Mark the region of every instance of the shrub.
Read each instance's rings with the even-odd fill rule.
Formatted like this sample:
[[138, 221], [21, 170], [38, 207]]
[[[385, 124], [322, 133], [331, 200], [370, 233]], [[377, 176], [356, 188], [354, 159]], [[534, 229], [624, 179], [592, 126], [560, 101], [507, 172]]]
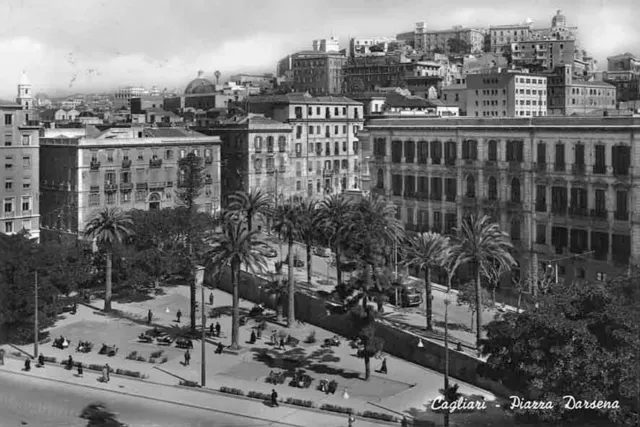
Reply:
[[138, 356], [137, 353], [137, 351], [131, 351], [126, 357], [126, 359], [131, 360], [136, 360]]
[[134, 371], [124, 370], [123, 375], [136, 378], [145, 378], [145, 376], [141, 375], [141, 373], [137, 371]]
[[156, 359], [154, 358], [150, 358], [149, 357], [148, 362], [154, 364], [156, 363]]
[[305, 343], [310, 344], [312, 344], [316, 342], [316, 334], [315, 330], [311, 332], [310, 332], [306, 339], [305, 338]]
[[44, 356], [44, 361], [50, 363], [57, 363], [57, 359], [54, 357], [48, 356]]
[[224, 393], [236, 395], [240, 396], [244, 396], [244, 392], [241, 390], [236, 388], [232, 388], [224, 386], [222, 386], [221, 388], [220, 386], [220, 391]]
[[250, 391], [247, 393], [247, 397], [263, 400], [270, 400], [271, 398], [270, 394], [265, 393], [256, 391]]
[[391, 422], [396, 422], [397, 418], [394, 416], [389, 414], [381, 413], [370, 411], [365, 411], [359, 415], [363, 417], [365, 417], [384, 421]]
[[320, 409], [333, 412], [345, 414], [353, 413], [354, 412], [352, 408], [338, 406], [338, 405], [327, 404], [323, 404]]
[[299, 399], [293, 398], [286, 398], [286, 403], [293, 405], [309, 408], [315, 407], [312, 401]]
[[146, 362], [147, 359], [143, 356], [137, 356], [136, 360], [140, 362]]
[[181, 380], [180, 383], [181, 386], [192, 387], [199, 387], [199, 385], [197, 382], [193, 381], [185, 380]]
[[[101, 372], [104, 366], [103, 365], [93, 364], [89, 364], [86, 369], [97, 371]], [[111, 368], [111, 371], [113, 371], [113, 368]]]
[[167, 358], [166, 356], [162, 358], [161, 363], [166, 363], [168, 360], [168, 356]]
[[161, 357], [162, 356], [164, 352], [163, 350], [159, 350], [151, 353], [150, 358], [156, 359]]

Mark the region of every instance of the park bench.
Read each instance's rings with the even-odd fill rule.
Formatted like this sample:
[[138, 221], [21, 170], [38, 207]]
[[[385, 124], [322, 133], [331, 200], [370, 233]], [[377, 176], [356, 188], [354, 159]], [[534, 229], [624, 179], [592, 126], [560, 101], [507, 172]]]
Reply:
[[114, 345], [109, 346], [103, 343], [102, 346], [101, 350], [99, 352], [100, 355], [106, 355], [110, 357], [112, 357], [116, 355], [118, 351], [118, 348]]
[[193, 349], [193, 343], [191, 339], [181, 338], [180, 338], [176, 340], [176, 347], [183, 349]]
[[93, 348], [93, 343], [88, 341], [79, 341], [78, 346], [77, 344], [76, 352], [87, 353], [91, 352]]
[[146, 343], [152, 343], [154, 339], [152, 336], [146, 334], [142, 334], [142, 333], [138, 336], [138, 340], [141, 342]]
[[157, 339], [157, 343], [160, 345], [170, 346], [173, 342], [172, 338], [168, 336], [162, 336], [164, 337], [158, 337]]
[[278, 385], [283, 383], [285, 379], [285, 375], [284, 372], [277, 372], [271, 371], [269, 375], [266, 380], [267, 383], [271, 384]]

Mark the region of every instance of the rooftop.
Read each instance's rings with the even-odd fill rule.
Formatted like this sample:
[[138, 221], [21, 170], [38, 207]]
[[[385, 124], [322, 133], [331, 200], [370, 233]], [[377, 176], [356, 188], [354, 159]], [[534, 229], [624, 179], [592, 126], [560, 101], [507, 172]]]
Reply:
[[469, 117], [441, 118], [388, 118], [372, 119], [367, 127], [371, 129], [406, 128], [490, 128], [511, 127], [527, 129], [534, 127], [569, 128], [575, 127], [580, 128], [624, 128], [635, 127], [640, 128], [640, 118], [626, 117], [573, 117], [560, 116], [556, 117], [514, 118], [497, 118], [493, 119]]
[[285, 104], [320, 104], [343, 105], [361, 105], [361, 103], [343, 96], [322, 96], [314, 97], [305, 93], [290, 93], [288, 94], [260, 96], [252, 96], [248, 98], [249, 103], [256, 103], [254, 104], [262, 103]]

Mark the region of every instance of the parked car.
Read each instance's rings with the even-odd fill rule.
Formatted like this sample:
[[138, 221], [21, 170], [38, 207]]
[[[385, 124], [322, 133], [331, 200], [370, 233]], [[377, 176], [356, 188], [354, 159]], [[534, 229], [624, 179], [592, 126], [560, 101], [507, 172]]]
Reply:
[[414, 284], [402, 280], [393, 282], [386, 292], [389, 299], [390, 304], [402, 307], [413, 307], [420, 306], [423, 301], [423, 296], [421, 290]]

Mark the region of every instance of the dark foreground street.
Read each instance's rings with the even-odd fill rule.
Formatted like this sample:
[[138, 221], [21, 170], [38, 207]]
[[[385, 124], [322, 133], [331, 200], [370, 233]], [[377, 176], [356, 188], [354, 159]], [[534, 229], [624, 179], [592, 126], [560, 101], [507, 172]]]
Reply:
[[140, 398], [66, 384], [59, 384], [30, 377], [16, 375], [0, 371], [0, 427], [16, 427], [26, 425], [32, 427], [74, 427], [86, 426], [87, 421], [77, 417], [83, 407], [92, 402], [103, 402], [114, 412], [118, 414], [118, 419], [132, 427], [150, 427], [154, 426], [181, 427], [206, 427], [245, 426], [249, 427], [268, 426], [285, 426], [282, 424], [274, 423], [176, 405], [168, 404]]

